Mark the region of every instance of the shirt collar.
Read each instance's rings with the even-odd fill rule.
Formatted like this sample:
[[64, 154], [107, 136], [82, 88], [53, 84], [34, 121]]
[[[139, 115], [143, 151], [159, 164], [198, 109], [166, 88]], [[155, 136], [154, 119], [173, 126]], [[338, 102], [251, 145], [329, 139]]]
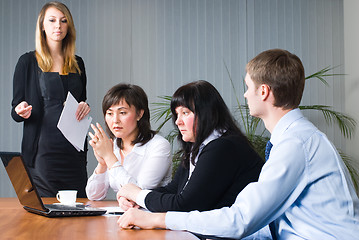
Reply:
[[197, 162], [199, 154], [200, 154], [202, 150], [207, 144], [216, 139], [220, 137], [221, 137], [224, 132], [222, 131], [214, 130], [201, 144], [199, 150], [199, 151], [196, 157], [195, 162]]
[[214, 130], [202, 143], [201, 145], [205, 146], [212, 141], [222, 136], [223, 132], [223, 131]]
[[281, 138], [281, 136], [291, 125], [293, 123], [299, 119], [304, 117], [300, 109], [299, 108], [295, 108], [297, 109], [294, 109], [285, 114], [278, 122], [274, 128], [270, 139], [271, 142], [274, 146]]
[[[195, 159], [195, 163], [197, 163], [198, 159], [199, 156], [202, 150], [207, 144], [216, 139], [222, 136], [222, 134], [226, 131], [222, 131], [214, 130], [202, 143], [200, 146], [198, 153]], [[195, 165], [194, 166], [190, 160], [190, 164], [189, 175], [188, 180], [191, 177], [192, 173], [194, 170], [195, 169]]]

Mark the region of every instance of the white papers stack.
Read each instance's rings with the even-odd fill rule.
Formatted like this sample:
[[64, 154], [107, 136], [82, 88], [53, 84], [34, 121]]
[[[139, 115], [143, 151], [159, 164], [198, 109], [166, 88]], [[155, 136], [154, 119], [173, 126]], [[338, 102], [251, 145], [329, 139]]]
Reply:
[[76, 120], [76, 111], [79, 103], [77, 101], [69, 91], [68, 93], [64, 108], [61, 114], [59, 121], [57, 125], [58, 128], [69, 142], [79, 151], [81, 150], [84, 151], [84, 144], [87, 133], [92, 120], [92, 117], [89, 116], [89, 114], [80, 121]]

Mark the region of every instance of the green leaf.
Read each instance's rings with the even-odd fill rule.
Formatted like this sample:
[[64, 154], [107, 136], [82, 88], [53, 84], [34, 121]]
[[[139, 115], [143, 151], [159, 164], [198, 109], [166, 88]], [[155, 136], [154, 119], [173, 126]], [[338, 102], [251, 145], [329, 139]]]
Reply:
[[349, 116], [343, 113], [332, 110], [333, 109], [329, 106], [321, 105], [312, 105], [308, 106], [300, 106], [298, 107], [302, 110], [313, 110], [318, 111], [323, 114], [324, 117], [328, 125], [337, 124], [343, 136], [350, 139], [351, 138], [353, 134], [357, 124], [355, 120]]
[[341, 74], [327, 73], [332, 70], [333, 70], [339, 66], [333, 67], [328, 67], [330, 66], [326, 67], [313, 74], [306, 77], [305, 78], [306, 80], [310, 79], [315, 78], [319, 79], [321, 82], [327, 86], [329, 86], [328, 82], [323, 78], [328, 77], [329, 77], [345, 75], [346, 74]]
[[159, 120], [164, 119], [156, 130], [159, 131], [160, 131], [165, 124], [172, 118], [172, 113], [170, 108], [171, 96], [159, 96], [158, 98], [162, 99], [162, 102], [152, 103], [155, 107], [152, 111], [152, 115], [151, 119], [156, 122], [161, 121]]

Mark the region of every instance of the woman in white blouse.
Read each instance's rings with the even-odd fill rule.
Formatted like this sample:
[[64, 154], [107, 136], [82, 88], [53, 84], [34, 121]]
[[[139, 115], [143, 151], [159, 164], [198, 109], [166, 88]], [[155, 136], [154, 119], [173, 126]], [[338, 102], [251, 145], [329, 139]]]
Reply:
[[86, 188], [87, 197], [91, 200], [101, 200], [105, 198], [110, 187], [116, 192], [124, 185], [128, 183], [133, 183], [143, 189], [152, 189], [156, 187], [166, 185], [171, 179], [171, 147], [168, 141], [151, 130], [147, 95], [142, 88], [136, 85], [128, 84], [117, 84], [108, 91], [104, 97], [102, 104], [102, 108], [106, 125], [106, 130], [110, 138], [106, 134], [102, 127], [97, 123], [91, 126], [95, 133], [88, 133], [92, 139], [89, 142], [93, 148], [98, 164], [92, 175], [88, 180]]

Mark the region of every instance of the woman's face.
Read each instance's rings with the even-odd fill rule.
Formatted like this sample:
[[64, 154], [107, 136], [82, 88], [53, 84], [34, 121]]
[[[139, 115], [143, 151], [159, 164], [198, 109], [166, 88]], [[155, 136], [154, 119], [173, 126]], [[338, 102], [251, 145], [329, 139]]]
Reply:
[[144, 110], [141, 110], [139, 114], [136, 113], [136, 108], [133, 106], [129, 106], [125, 100], [122, 100], [117, 104], [112, 105], [106, 112], [105, 115], [105, 120], [110, 130], [114, 135], [115, 137], [120, 138], [124, 141], [133, 141], [137, 137], [138, 133], [138, 128], [137, 123], [141, 118], [143, 114]]
[[178, 106], [180, 107], [176, 107], [175, 111], [177, 116], [175, 123], [178, 127], [179, 131], [181, 132], [183, 141], [188, 142], [195, 142], [195, 135], [193, 129], [194, 125], [195, 117], [193, 112], [187, 108], [182, 106]]
[[53, 42], [60, 42], [66, 37], [68, 29], [68, 25], [67, 20], [65, 16], [61, 11], [54, 7], [49, 7], [46, 11], [45, 13], [43, 25], [44, 30], [46, 35], [46, 39], [48, 43]]

